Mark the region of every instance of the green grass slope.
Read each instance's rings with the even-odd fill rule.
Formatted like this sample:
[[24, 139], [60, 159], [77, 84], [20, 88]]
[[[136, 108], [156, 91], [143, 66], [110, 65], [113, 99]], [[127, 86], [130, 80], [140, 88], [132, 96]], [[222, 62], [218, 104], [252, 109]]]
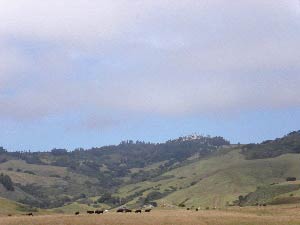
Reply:
[[204, 207], [222, 207], [229, 204], [238, 199], [239, 195], [246, 195], [250, 192], [254, 192], [258, 186], [268, 185], [272, 183], [284, 182], [287, 177], [291, 176], [299, 178], [300, 164], [300, 154], [287, 154], [274, 158], [250, 160], [246, 160], [244, 155], [240, 154], [240, 149], [234, 149], [229, 152], [227, 148], [223, 154], [219, 154], [215, 156], [200, 160], [172, 170], [161, 176], [169, 178], [156, 181], [147, 181], [134, 184], [123, 187], [119, 191], [119, 196], [126, 196], [141, 192], [141, 196], [136, 197], [130, 204], [134, 204], [140, 198], [146, 198], [149, 193], [154, 192], [160, 192], [167, 196], [161, 198], [152, 200], [156, 201], [162, 206], [172, 205], [177, 206], [181, 203], [187, 206]]
[[62, 205], [64, 201], [70, 202], [78, 200], [82, 193], [98, 193], [95, 191], [98, 187], [93, 183], [96, 183], [97, 179], [84, 175], [75, 173], [70, 171], [66, 168], [57, 166], [47, 165], [30, 164], [22, 160], [10, 160], [0, 164], [0, 173], [2, 173], [9, 176], [14, 184], [15, 191], [7, 191], [0, 183], [0, 196], [9, 199], [37, 207], [41, 207], [46, 208], [50, 206]]
[[281, 204], [298, 203], [300, 199], [299, 197], [300, 185], [299, 183], [291, 182], [285, 183], [287, 182], [282, 182], [284, 183], [266, 185], [257, 188], [256, 191], [250, 193], [245, 196], [243, 196], [239, 199], [238, 204], [242, 206], [269, 204], [274, 204], [272, 205]]
[[36, 212], [37, 210], [26, 205], [18, 203], [14, 201], [4, 198], [0, 197], [0, 215], [7, 215], [24, 214], [30, 212]]

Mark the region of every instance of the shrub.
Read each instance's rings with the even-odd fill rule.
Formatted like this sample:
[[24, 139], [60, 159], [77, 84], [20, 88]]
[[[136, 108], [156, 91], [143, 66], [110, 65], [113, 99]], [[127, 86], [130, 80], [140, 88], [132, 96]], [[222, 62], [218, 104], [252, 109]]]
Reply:
[[160, 192], [156, 191], [152, 191], [154, 192], [150, 192], [147, 196], [145, 200], [145, 203], [151, 202], [152, 200], [156, 200], [161, 198], [164, 197], [164, 194]]
[[189, 184], [192, 186], [196, 184], [198, 182], [194, 181]]
[[48, 177], [60, 178], [62, 176], [59, 175], [53, 174]]
[[29, 174], [34, 175], [36, 174], [32, 171], [26, 170], [22, 172]]
[[97, 201], [99, 203], [105, 203], [111, 205], [115, 205], [119, 203], [120, 202], [119, 198], [114, 197], [109, 193], [107, 192], [103, 194]]

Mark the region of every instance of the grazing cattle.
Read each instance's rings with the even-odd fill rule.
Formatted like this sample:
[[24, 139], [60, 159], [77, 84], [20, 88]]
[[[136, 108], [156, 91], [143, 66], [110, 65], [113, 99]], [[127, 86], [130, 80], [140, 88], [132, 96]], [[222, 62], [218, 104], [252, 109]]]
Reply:
[[190, 210], [190, 208], [187, 208], [187, 210]]
[[124, 212], [124, 209], [122, 208], [118, 209], [117, 208], [117, 213], [119, 213], [122, 212], [120, 213]]
[[294, 177], [288, 177], [287, 176], [286, 181], [295, 181], [298, 180]]
[[196, 207], [196, 211], [199, 211], [198, 207], [197, 209]]
[[151, 209], [146, 209], [145, 212], [151, 212]]
[[10, 217], [13, 215], [9, 214], [7, 215]]
[[126, 213], [131, 212], [133, 211], [129, 209], [125, 209], [124, 212]]
[[96, 210], [95, 213], [98, 214], [103, 214], [105, 212], [102, 210]]
[[89, 210], [86, 212], [89, 214], [94, 214], [96, 212]]
[[79, 212], [75, 212], [75, 215], [79, 215], [81, 213]]
[[136, 212], [134, 213], [142, 213], [142, 210], [138, 209], [134, 211]]
[[28, 216], [33, 216], [33, 213], [27, 213], [29, 214], [25, 214]]

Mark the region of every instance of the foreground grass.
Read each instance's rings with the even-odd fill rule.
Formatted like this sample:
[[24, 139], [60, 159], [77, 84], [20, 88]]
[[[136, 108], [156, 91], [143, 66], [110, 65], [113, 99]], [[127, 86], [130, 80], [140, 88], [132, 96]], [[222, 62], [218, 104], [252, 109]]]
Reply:
[[24, 216], [8, 217], [0, 217], [0, 224], [3, 225], [101, 225], [164, 225], [293, 225], [300, 224], [300, 208], [294, 207], [283, 209], [254, 209], [256, 208], [249, 209], [221, 211], [216, 210], [195, 212], [197, 211], [175, 210], [159, 210], [148, 213], [137, 214], [133, 213], [127, 214], [118, 214], [113, 212], [102, 215], [82, 215], [78, 216], [70, 215], [52, 215], [28, 217]]

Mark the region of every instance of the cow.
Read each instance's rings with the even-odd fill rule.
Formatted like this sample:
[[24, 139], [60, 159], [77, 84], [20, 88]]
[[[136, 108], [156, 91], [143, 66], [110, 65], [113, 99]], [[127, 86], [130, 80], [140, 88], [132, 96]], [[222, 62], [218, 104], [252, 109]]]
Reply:
[[124, 211], [125, 213], [132, 212], [132, 210], [130, 209], [125, 209]]
[[75, 211], [75, 215], [79, 215], [81, 213], [77, 211], [76, 213]]
[[88, 210], [87, 213], [90, 214], [94, 214], [95, 212], [91, 210]]
[[33, 213], [28, 213], [25, 215], [29, 216], [33, 216]]
[[187, 210], [190, 210], [190, 208], [187, 208]]
[[145, 209], [145, 212], [151, 212], [151, 209]]
[[119, 208], [119, 210], [118, 208], [116, 212], [118, 213], [121, 213], [125, 211], [123, 208]]
[[199, 211], [198, 207], [197, 209], [196, 207], [196, 211]]
[[298, 180], [294, 177], [287, 177], [286, 180], [286, 181], [290, 182], [288, 181], [294, 181]]
[[142, 210], [141, 209], [137, 209], [136, 211], [135, 209], [135, 213], [142, 213]]
[[96, 209], [95, 214], [103, 214], [105, 212], [102, 210], [97, 210]]

